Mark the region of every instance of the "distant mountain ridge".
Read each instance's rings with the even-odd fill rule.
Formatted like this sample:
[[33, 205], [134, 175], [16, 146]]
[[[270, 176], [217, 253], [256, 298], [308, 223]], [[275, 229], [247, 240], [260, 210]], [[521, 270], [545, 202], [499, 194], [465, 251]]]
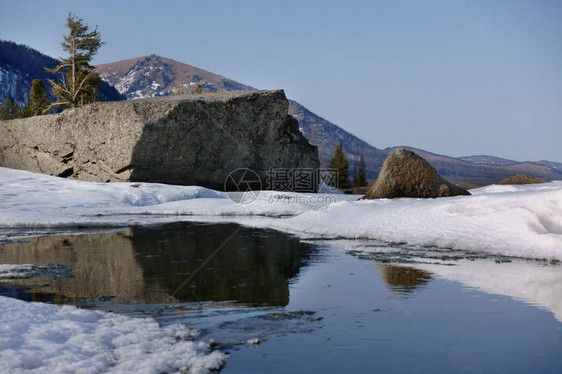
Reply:
[[529, 163], [536, 165], [546, 166], [555, 170], [562, 171], [562, 163], [544, 160], [536, 161], [530, 162], [532, 161], [521, 162], [492, 156], [482, 155], [475, 155], [473, 156], [467, 156], [459, 157], [459, 159], [473, 163], [487, 165], [492, 165], [507, 166], [519, 164], [519, 165]]
[[[26, 100], [30, 90], [32, 79], [42, 79], [49, 88], [47, 80], [52, 79], [59, 80], [60, 76], [46, 71], [44, 67], [53, 68], [59, 63], [59, 60], [49, 57], [30, 47], [12, 42], [0, 40], [0, 101], [3, 102], [7, 98], [18, 103], [21, 106], [25, 105]], [[116, 89], [106, 82], [102, 81], [99, 87], [99, 97], [100, 101], [116, 101], [126, 99]]]
[[[438, 171], [441, 176], [454, 183], [471, 183], [479, 185], [486, 185], [494, 183], [518, 173], [554, 180], [562, 179], [562, 164], [549, 161], [527, 162], [520, 162], [489, 156], [469, 156], [461, 158], [450, 157], [407, 146], [402, 146], [413, 151], [425, 159]], [[289, 113], [298, 119], [303, 133], [312, 143], [319, 146], [320, 159], [323, 166], [327, 166], [332, 158], [335, 147], [340, 140], [343, 144], [345, 153], [351, 165], [358, 164], [361, 153], [364, 154], [367, 167], [367, 176], [372, 182], [378, 175], [384, 161], [390, 153], [398, 147], [393, 147], [382, 149], [374, 147], [354, 135], [347, 132], [336, 125], [316, 115], [295, 101], [290, 100]], [[504, 164], [499, 164], [502, 159]]]
[[475, 155], [471, 156], [466, 156], [458, 157], [458, 159], [469, 162], [477, 164], [490, 165], [504, 166], [511, 165], [519, 163], [518, 161], [501, 158], [492, 156], [484, 155]]
[[539, 160], [541, 161], [536, 161], [532, 163], [542, 165], [555, 169], [559, 171], [562, 171], [562, 163], [544, 160]]

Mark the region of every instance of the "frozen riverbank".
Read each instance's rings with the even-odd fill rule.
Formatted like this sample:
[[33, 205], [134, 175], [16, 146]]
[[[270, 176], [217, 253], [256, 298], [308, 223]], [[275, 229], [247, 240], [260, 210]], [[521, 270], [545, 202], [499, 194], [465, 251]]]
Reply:
[[530, 258], [562, 259], [562, 182], [524, 186], [490, 186], [473, 191], [473, 196], [436, 199], [407, 199], [356, 201], [357, 196], [326, 194], [299, 194], [262, 191], [252, 203], [241, 204], [231, 201], [225, 193], [194, 186], [176, 186], [141, 183], [94, 183], [74, 181], [3, 168], [0, 168], [0, 227], [6, 235], [25, 234], [25, 229], [104, 226], [116, 227], [188, 220], [220, 222], [234, 222], [253, 227], [272, 228], [309, 237], [331, 237], [366, 238], [417, 245], [467, 250]]

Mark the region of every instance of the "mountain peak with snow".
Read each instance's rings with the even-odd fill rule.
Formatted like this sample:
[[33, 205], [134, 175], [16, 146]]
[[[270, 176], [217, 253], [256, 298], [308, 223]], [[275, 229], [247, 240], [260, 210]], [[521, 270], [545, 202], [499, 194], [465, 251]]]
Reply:
[[171, 95], [182, 92], [191, 92], [198, 83], [204, 89], [209, 91], [238, 90], [254, 90], [254, 88], [190, 65], [178, 62], [174, 60], [153, 54], [145, 56], [99, 65], [96, 68], [103, 80], [111, 84], [122, 94], [129, 98], [139, 98]]

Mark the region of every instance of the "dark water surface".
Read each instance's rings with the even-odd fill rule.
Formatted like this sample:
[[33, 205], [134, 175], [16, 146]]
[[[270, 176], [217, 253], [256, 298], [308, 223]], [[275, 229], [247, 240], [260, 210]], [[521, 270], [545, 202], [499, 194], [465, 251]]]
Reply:
[[[336, 241], [306, 241], [275, 231], [244, 228], [234, 224], [174, 223], [160, 226], [136, 227], [121, 231], [83, 235], [59, 235], [27, 239], [0, 245], [0, 264], [34, 264], [32, 269], [0, 279], [0, 294], [30, 301], [66, 303], [136, 316], [152, 315], [163, 324], [180, 322], [202, 330], [202, 339], [215, 341], [216, 348], [230, 353], [223, 373], [304, 372], [523, 372], [562, 373], [562, 323], [555, 318], [562, 302], [554, 291], [545, 308], [514, 299], [499, 292], [484, 292], [434, 274], [400, 253], [411, 251], [403, 248], [386, 255], [391, 246], [371, 255], [359, 255]], [[558, 264], [544, 264], [545, 277], [562, 270]], [[541, 288], [562, 286], [555, 279]], [[496, 259], [497, 269], [510, 259]], [[489, 278], [488, 274], [474, 274], [474, 279]], [[478, 256], [469, 257], [470, 261], [481, 261]], [[453, 255], [447, 251], [437, 257]]]

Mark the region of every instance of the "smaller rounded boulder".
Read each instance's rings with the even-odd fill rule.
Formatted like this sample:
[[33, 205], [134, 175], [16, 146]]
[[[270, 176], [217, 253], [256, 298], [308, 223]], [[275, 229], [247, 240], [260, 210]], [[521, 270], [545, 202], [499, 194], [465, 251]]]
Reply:
[[393, 151], [387, 158], [384, 163], [377, 179], [374, 184], [364, 196], [363, 199], [397, 198], [401, 197], [420, 198], [429, 198], [448, 197], [460, 195], [471, 195], [468, 191], [456, 186], [442, 178], [432, 166], [424, 159], [413, 152], [405, 148], [400, 148]]

